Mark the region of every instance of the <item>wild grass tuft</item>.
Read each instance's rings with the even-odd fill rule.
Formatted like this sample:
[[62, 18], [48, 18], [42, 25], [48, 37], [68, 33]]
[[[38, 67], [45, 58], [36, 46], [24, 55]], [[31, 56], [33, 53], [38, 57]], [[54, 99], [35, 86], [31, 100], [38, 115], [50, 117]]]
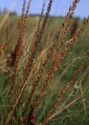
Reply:
[[[28, 2], [26, 5], [26, 0], [23, 0], [22, 13], [21, 17], [12, 17], [18, 19], [18, 21], [14, 26], [10, 21], [10, 15], [8, 14], [4, 16], [0, 25], [0, 86], [0, 124], [3, 125], [30, 125], [28, 124], [35, 125], [62, 125], [66, 124], [71, 125], [79, 125], [77, 124], [88, 125], [89, 123], [88, 117], [89, 115], [89, 100], [88, 102], [89, 89], [88, 85], [89, 79], [89, 48], [87, 47], [89, 43], [87, 39], [88, 35], [89, 17], [82, 21], [78, 19], [73, 17], [76, 8], [79, 3], [79, 0], [73, 0], [73, 1], [66, 15], [62, 20], [59, 18], [54, 18], [50, 17], [50, 13], [53, 3], [54, 5], [54, 0], [49, 0], [47, 7], [46, 14], [45, 12], [46, 0], [43, 0], [42, 8], [41, 13], [39, 17], [30, 17], [29, 14], [30, 7], [32, 6], [32, 0], [28, 0]], [[55, 29], [50, 30], [49, 25], [55, 27]], [[50, 21], [52, 18], [54, 25]], [[57, 27], [54, 22], [57, 22], [58, 19]], [[4, 24], [6, 19], [8, 23]], [[9, 27], [11, 23], [11, 28]], [[10, 43], [13, 42], [13, 45]]]

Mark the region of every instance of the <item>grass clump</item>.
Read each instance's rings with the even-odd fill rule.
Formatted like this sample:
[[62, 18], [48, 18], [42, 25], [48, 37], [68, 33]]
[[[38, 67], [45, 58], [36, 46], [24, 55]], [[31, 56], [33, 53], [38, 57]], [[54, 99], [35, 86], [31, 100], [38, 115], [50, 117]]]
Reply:
[[[89, 17], [82, 21], [73, 18], [74, 12], [80, 0], [73, 0], [72, 4], [69, 9], [66, 16], [62, 19], [57, 18], [57, 19], [49, 17], [50, 13], [53, 4], [53, 0], [49, 0], [48, 6], [47, 7], [46, 14], [44, 14], [46, 0], [43, 0], [43, 2], [41, 14], [36, 21], [36, 17], [29, 17], [28, 15], [32, 0], [28, 0], [27, 8], [26, 6], [26, 2], [27, 1], [23, 0], [22, 14], [21, 17], [13, 17], [17, 20], [15, 26], [13, 26], [14, 23], [11, 19], [9, 23], [10, 16], [8, 18], [8, 23], [6, 26], [4, 21], [0, 28], [0, 33], [2, 36], [0, 46], [0, 107], [0, 123], [3, 125], [29, 125], [27, 124], [36, 125], [61, 125], [66, 124], [71, 125], [76, 125], [80, 124], [84, 125], [88, 125], [89, 121], [88, 119], [89, 113], [89, 103], [88, 98], [89, 90], [88, 86], [89, 78], [88, 79], [89, 71], [89, 53], [87, 45], [89, 42], [86, 44], [84, 44], [87, 40], [88, 33]], [[53, 27], [55, 27], [55, 31], [51, 27], [52, 23], [55, 22]], [[9, 41], [13, 41], [14, 45]], [[3, 15], [2, 19], [3, 18], [7, 19]], [[49, 21], [53, 19], [53, 22]], [[56, 21], [58, 23], [55, 25]], [[82, 42], [84, 39], [84, 43]]]

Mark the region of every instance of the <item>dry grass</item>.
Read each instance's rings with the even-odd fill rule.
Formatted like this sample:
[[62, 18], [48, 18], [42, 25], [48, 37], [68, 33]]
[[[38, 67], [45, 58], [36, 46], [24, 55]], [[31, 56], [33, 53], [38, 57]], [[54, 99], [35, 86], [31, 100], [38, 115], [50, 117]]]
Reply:
[[[27, 32], [28, 22], [28, 15], [32, 0], [28, 0], [27, 8], [26, 6], [26, 2], [27, 1], [23, 0], [22, 14], [19, 23], [19, 28], [18, 37], [14, 40], [16, 41], [14, 49], [7, 55], [5, 53], [8, 46], [8, 40], [11, 36], [16, 28], [16, 26], [14, 26], [9, 35], [8, 32], [8, 26], [5, 26], [5, 22], [8, 18], [9, 14], [4, 17], [0, 25], [0, 29], [4, 30], [3, 40], [0, 46], [0, 69], [3, 69], [1, 74], [4, 74], [4, 77], [9, 76], [7, 81], [5, 80], [7, 83], [5, 93], [6, 98], [8, 101], [8, 107], [6, 110], [5, 116], [3, 118], [0, 122], [3, 125], [14, 125], [15, 123], [23, 125], [33, 124], [34, 125], [46, 125], [50, 123], [50, 121], [55, 121], [56, 117], [61, 113], [68, 109], [78, 101], [81, 100], [84, 110], [87, 110], [87, 106], [86, 101], [84, 94], [84, 88], [83, 84], [84, 80], [88, 78], [89, 70], [87, 62], [88, 56], [86, 51], [82, 59], [82, 56], [76, 59], [72, 60], [71, 64], [65, 62], [70, 53], [71, 48], [78, 42], [78, 40], [84, 32], [89, 24], [89, 17], [82, 22], [81, 28], [76, 27], [69, 39], [68, 34], [70, 31], [70, 25], [72, 24], [73, 16], [75, 9], [80, 0], [73, 0], [72, 5], [71, 5], [67, 14], [64, 19], [63, 24], [59, 27], [55, 29], [57, 31], [49, 32], [45, 39], [44, 36], [47, 30], [48, 21], [51, 8], [52, 8], [53, 0], [49, 0], [49, 1], [45, 16], [44, 15], [45, 4], [45, 0], [43, 2], [41, 14], [32, 34], [29, 37], [29, 33]], [[76, 67], [69, 81], [68, 79], [66, 84], [63, 78], [71, 65], [75, 63], [80, 58], [79, 64], [77, 63]], [[73, 99], [69, 101], [70, 100], [66, 96], [78, 90], [78, 88], [80, 92], [80, 96], [75, 94]], [[61, 72], [60, 74], [59, 83], [54, 83], [55, 79], [57, 71]], [[40, 114], [38, 117], [37, 115], [40, 109], [42, 107], [42, 113], [43, 117], [39, 122]], [[84, 64], [82, 63], [83, 58], [85, 60]], [[60, 103], [64, 104], [61, 107]], [[68, 104], [65, 103], [69, 100]], [[42, 41], [44, 37], [44, 42]], [[40, 50], [41, 44], [42, 46]], [[48, 110], [47, 108], [48, 105]]]

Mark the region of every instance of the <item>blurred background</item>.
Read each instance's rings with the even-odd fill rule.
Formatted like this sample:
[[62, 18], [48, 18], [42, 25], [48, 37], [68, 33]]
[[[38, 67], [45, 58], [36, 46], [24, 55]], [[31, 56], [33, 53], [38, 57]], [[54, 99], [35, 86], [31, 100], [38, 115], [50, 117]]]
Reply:
[[[9, 11], [16, 12], [17, 15], [20, 15], [21, 13], [23, 0], [19, 0], [18, 2], [18, 0], [14, 0], [14, 3], [13, 0], [0, 0], [0, 12], [1, 12], [5, 11], [4, 12], [8, 10]], [[53, 16], [55, 15], [56, 16], [65, 16], [69, 8], [69, 7], [71, 4], [73, 0], [54, 0], [54, 3], [50, 14]], [[75, 14], [74, 15], [79, 17], [82, 18], [86, 18], [89, 14], [89, 0], [80, 0], [80, 1], [75, 11]], [[43, 1], [44, 0], [32, 0], [32, 5], [30, 9], [30, 14], [40, 14], [41, 9]], [[49, 0], [46, 0], [46, 4], [47, 4]]]

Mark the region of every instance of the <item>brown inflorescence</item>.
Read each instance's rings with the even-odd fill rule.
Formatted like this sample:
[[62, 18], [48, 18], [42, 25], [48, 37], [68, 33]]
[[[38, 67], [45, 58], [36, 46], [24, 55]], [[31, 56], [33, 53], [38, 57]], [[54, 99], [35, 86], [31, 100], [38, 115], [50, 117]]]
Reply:
[[4, 55], [4, 52], [7, 45], [6, 43], [2, 43], [0, 46], [0, 59], [2, 59]]
[[46, 89], [49, 84], [51, 79], [52, 79], [54, 73], [57, 69], [59, 65], [59, 63], [60, 65], [62, 61], [67, 54], [72, 45], [73, 45], [84, 31], [84, 30], [88, 24], [89, 22], [89, 18], [87, 18], [84, 22], [83, 27], [82, 25], [82, 29], [81, 27], [80, 29], [73, 37], [70, 41], [70, 43], [69, 41], [67, 45], [62, 52], [61, 48], [60, 50], [60, 46], [57, 52], [55, 53], [55, 57], [57, 58], [54, 58], [54, 62], [53, 62], [50, 70], [47, 77], [46, 78], [42, 88], [40, 92], [40, 95], [36, 101], [37, 104], [36, 104], [38, 108], [38, 104], [39, 105], [43, 95]]
[[[31, 81], [32, 89], [32, 90], [30, 93], [30, 95], [27, 102], [25, 106], [25, 110], [28, 105], [28, 104], [32, 105], [34, 109], [35, 105], [37, 109], [40, 104], [41, 100], [54, 75], [55, 72], [57, 71], [58, 67], [63, 61], [65, 57], [68, 53], [73, 44], [77, 41], [80, 36], [84, 31], [86, 27], [89, 23], [89, 18], [86, 19], [83, 24], [79, 31], [74, 33], [73, 36], [69, 41], [65, 42], [65, 41], [71, 20], [74, 13], [74, 11], [79, 0], [74, 0], [71, 7], [70, 7], [66, 17], [64, 23], [62, 23], [61, 30], [58, 29], [58, 30], [54, 38], [53, 43], [48, 50], [47, 56], [43, 63], [41, 68], [39, 68], [38, 73], [34, 80]], [[29, 77], [31, 72], [34, 65], [34, 61], [36, 56], [37, 50], [41, 41], [41, 39], [45, 30], [46, 25], [47, 23], [53, 0], [49, 0], [48, 8], [47, 9], [46, 16], [43, 18], [42, 18], [44, 10], [45, 4], [45, 0], [44, 0], [42, 12], [38, 25], [35, 36], [33, 40], [33, 45], [30, 52], [29, 53], [27, 63], [22, 73], [22, 75], [20, 81], [20, 87], [18, 87], [17, 93], [15, 102], [13, 102], [13, 106], [10, 102], [10, 105], [11, 107], [6, 120], [6, 125], [9, 125], [9, 123], [12, 118], [21, 98], [28, 83], [28, 81], [27, 81]], [[26, 29], [27, 19], [31, 0], [29, 0], [27, 8], [26, 13], [25, 12], [26, 1], [24, 0], [24, 4], [23, 5], [21, 22], [20, 27], [19, 37], [15, 48], [13, 53], [11, 53], [11, 58], [13, 63], [12, 65], [14, 74], [13, 75], [13, 86], [12, 84], [10, 91], [15, 90], [14, 88], [17, 74], [19, 62], [21, 57], [21, 55], [23, 52], [22, 47], [23, 49], [23, 42]], [[77, 75], [81, 72], [81, 67], [75, 72], [74, 76], [70, 82], [66, 85], [64, 87], [60, 95], [54, 103], [53, 107], [50, 110], [43, 120], [43, 124], [47, 122], [50, 116], [54, 113], [55, 109], [58, 105], [61, 98], [68, 92], [73, 88], [74, 84], [75, 84]], [[53, 60], [51, 67], [43, 84], [39, 95], [36, 99], [37, 100], [32, 100], [32, 99], [41, 79], [41, 78], [44, 74], [46, 67], [47, 69], [48, 62], [51, 57], [54, 53]], [[60, 39], [61, 43], [58, 43], [59, 37], [60, 35]], [[1, 51], [0, 51], [2, 55], [2, 50], [0, 46]], [[35, 113], [36, 115], [36, 110], [32, 113]], [[61, 44], [59, 45], [57, 46], [57, 44]], [[53, 51], [56, 50], [56, 52]], [[57, 47], [57, 49], [55, 48]], [[14, 94], [13, 95], [14, 97]], [[28, 107], [27, 108], [28, 110]]]
[[31, 70], [33, 63], [35, 57], [36, 51], [40, 43], [42, 35], [45, 29], [46, 24], [48, 19], [50, 10], [52, 5], [53, 0], [50, 0], [48, 6], [47, 10], [46, 15], [44, 18], [44, 19], [42, 23], [40, 31], [39, 31], [34, 39], [34, 44], [32, 48], [30, 54], [29, 52], [28, 63], [26, 65], [25, 70], [24, 68], [23, 79], [24, 83], [27, 79]]
[[28, 5], [26, 10], [26, 14], [25, 15], [26, 1], [24, 0], [23, 5], [22, 12], [22, 16], [20, 22], [20, 28], [19, 35], [17, 43], [13, 52], [11, 52], [11, 56], [10, 54], [8, 64], [11, 65], [12, 69], [13, 69], [13, 73], [12, 77], [13, 85], [12, 83], [9, 91], [9, 95], [13, 95], [10, 93], [13, 93], [15, 88], [15, 82], [16, 78], [19, 65], [19, 63], [22, 53], [23, 55], [23, 49], [22, 51], [23, 46], [24, 38], [26, 32], [26, 28], [28, 16], [30, 5], [30, 4], [32, 0], [30, 0], [28, 1]]
[[[36, 90], [41, 77], [42, 77], [42, 76], [44, 72], [44, 68], [45, 70], [48, 63], [48, 59], [49, 60], [53, 52], [55, 47], [56, 47], [57, 42], [61, 33], [63, 33], [63, 35], [61, 39], [62, 43], [61, 41], [60, 48], [62, 48], [63, 47], [65, 38], [66, 38], [67, 32], [69, 28], [69, 25], [71, 21], [72, 16], [77, 4], [79, 1], [76, 1], [74, 0], [71, 7], [70, 7], [66, 17], [65, 18], [64, 24], [63, 22], [61, 28], [59, 28], [59, 30], [57, 32], [56, 36], [55, 36], [53, 44], [51, 46], [48, 51], [47, 57], [44, 62], [41, 69], [40, 69], [38, 74], [35, 80], [32, 82], [33, 86], [35, 86], [34, 89], [35, 90], [31, 92], [33, 92], [33, 95]], [[55, 59], [57, 56], [57, 52], [55, 55]], [[54, 64], [54, 68], [56, 64], [54, 62], [53, 66]], [[50, 75], [51, 73], [53, 71], [50, 71]], [[48, 79], [47, 77], [47, 79], [46, 82]]]
[[[25, 88], [26, 84], [25, 84], [29, 74], [29, 72], [32, 66], [33, 60], [35, 56], [36, 50], [40, 41], [46, 25], [49, 15], [49, 14], [53, 0], [49, 0], [49, 2], [47, 10], [46, 15], [42, 23], [42, 26], [40, 32], [38, 33], [36, 39], [35, 37], [35, 42], [33, 46], [30, 54], [28, 60], [28, 62], [25, 69], [23, 74], [23, 78], [21, 80], [22, 83], [24, 83], [21, 87], [19, 92], [21, 92], [17, 94], [19, 94], [17, 98], [16, 97], [16, 102], [15, 103], [11, 109], [8, 115], [6, 122], [6, 124], [10, 124], [9, 123], [12, 117], [16, 107], [18, 104], [23, 92]], [[25, 33], [21, 30], [18, 42], [16, 46], [15, 52], [16, 54], [14, 67], [15, 67], [14, 71], [15, 69], [14, 73], [15, 72], [14, 74], [16, 74], [16, 70], [17, 72], [19, 58], [17, 57], [21, 56], [21, 51], [22, 41], [23, 39], [22, 38], [24, 34]], [[15, 77], [16, 76], [12, 77], [15, 78]], [[25, 26], [24, 24], [23, 26]], [[27, 8], [28, 10], [28, 7]]]

